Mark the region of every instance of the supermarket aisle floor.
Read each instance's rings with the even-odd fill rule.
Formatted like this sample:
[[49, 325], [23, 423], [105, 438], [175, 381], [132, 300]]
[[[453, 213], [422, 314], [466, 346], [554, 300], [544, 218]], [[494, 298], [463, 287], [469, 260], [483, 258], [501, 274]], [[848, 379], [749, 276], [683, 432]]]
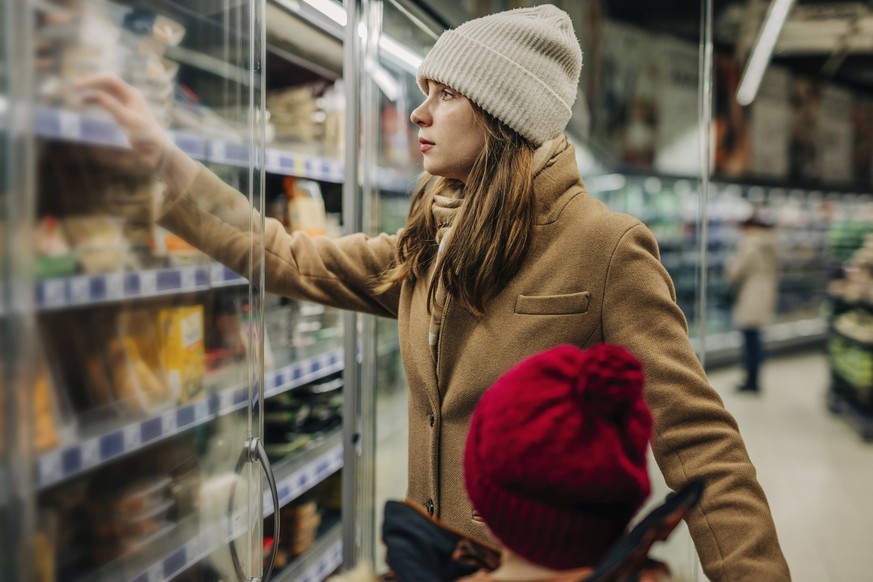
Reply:
[[[736, 418], [761, 482], [769, 499], [782, 546], [796, 582], [858, 582], [872, 579], [873, 564], [873, 444], [863, 442], [856, 431], [841, 419], [828, 412], [823, 401], [828, 377], [827, 360], [821, 351], [769, 359], [764, 370], [764, 392], [757, 396], [733, 393], [742, 375], [738, 368], [717, 369], [709, 373], [710, 382], [722, 394], [726, 406]], [[678, 572], [689, 572], [688, 563], [693, 560], [686, 532], [680, 532], [661, 553]], [[656, 475], [656, 494], [660, 499], [667, 490]], [[680, 578], [693, 580], [693, 575]]]

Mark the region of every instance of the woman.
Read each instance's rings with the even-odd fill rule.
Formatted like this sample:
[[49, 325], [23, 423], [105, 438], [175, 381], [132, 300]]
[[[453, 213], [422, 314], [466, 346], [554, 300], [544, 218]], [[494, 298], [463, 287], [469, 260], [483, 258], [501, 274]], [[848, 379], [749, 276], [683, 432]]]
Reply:
[[[672, 281], [659, 263], [657, 243], [647, 228], [636, 219], [613, 212], [587, 194], [577, 169], [575, 151], [563, 135], [576, 95], [583, 56], [568, 15], [551, 5], [492, 14], [444, 32], [419, 68], [419, 82], [427, 97], [411, 118], [418, 127], [425, 169], [434, 176], [413, 194], [407, 227], [396, 235], [350, 235], [337, 240], [287, 234], [279, 222], [266, 220], [266, 288], [270, 292], [398, 319], [402, 357], [409, 385], [409, 498], [447, 524], [484, 541], [490, 536], [464, 493], [461, 458], [471, 414], [482, 393], [505, 371], [530, 355], [566, 342], [584, 348], [606, 341], [623, 345], [643, 361], [648, 379], [646, 395], [655, 419], [654, 453], [670, 487], [677, 490], [692, 477], [705, 480], [707, 492], [688, 524], [706, 572], [712, 580], [789, 580], [766, 500], [733, 420], [708, 382], [689, 342], [683, 314], [677, 306]], [[103, 77], [82, 84], [130, 131], [132, 146], [157, 167], [168, 186], [160, 222], [238, 272], [248, 272], [250, 210], [245, 198], [172, 146], [148, 114], [140, 96], [117, 81]]]
[[725, 266], [727, 279], [734, 290], [736, 298], [732, 308], [733, 325], [742, 332], [743, 340], [743, 361], [746, 377], [737, 391], [760, 393], [759, 374], [765, 355], [760, 329], [774, 319], [778, 290], [778, 265], [775, 242], [772, 236], [770, 225], [755, 217], [751, 217], [740, 224], [742, 235], [736, 250], [728, 259]]

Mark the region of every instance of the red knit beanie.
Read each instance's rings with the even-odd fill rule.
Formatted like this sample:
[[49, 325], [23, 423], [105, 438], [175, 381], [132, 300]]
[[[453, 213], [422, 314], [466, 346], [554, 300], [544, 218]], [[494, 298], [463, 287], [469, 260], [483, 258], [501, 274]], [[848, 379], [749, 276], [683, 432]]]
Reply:
[[594, 565], [623, 532], [650, 492], [646, 455], [652, 428], [651, 415], [643, 399], [644, 380], [641, 363], [623, 348], [602, 343], [586, 351], [564, 344], [525, 360], [501, 376], [483, 395], [472, 417], [464, 458], [465, 483], [471, 502], [491, 530], [507, 548], [527, 560], [558, 571]]

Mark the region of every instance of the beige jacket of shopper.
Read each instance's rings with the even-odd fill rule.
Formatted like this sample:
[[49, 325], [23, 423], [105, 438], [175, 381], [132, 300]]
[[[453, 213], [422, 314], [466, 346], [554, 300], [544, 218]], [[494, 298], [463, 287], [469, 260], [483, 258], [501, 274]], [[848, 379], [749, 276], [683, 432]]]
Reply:
[[[266, 288], [269, 292], [398, 319], [401, 351], [409, 386], [409, 498], [432, 510], [444, 522], [483, 541], [489, 539], [483, 524], [474, 517], [464, 489], [462, 454], [471, 414], [482, 393], [499, 375], [524, 358], [563, 342], [583, 347], [606, 341], [624, 345], [644, 362], [647, 379], [647, 400], [655, 418], [654, 453], [669, 486], [677, 490], [691, 477], [704, 478], [707, 487], [699, 509], [689, 520], [689, 527], [706, 572], [712, 580], [788, 581], [789, 577], [765, 496], [757, 481], [736, 424], [709, 383], [689, 343], [685, 319], [676, 304], [673, 284], [660, 263], [657, 245], [650, 231], [635, 218], [613, 212], [586, 193], [578, 173], [574, 149], [562, 138], [543, 145], [534, 185], [541, 209], [532, 246], [520, 272], [499, 295], [488, 302], [484, 317], [478, 320], [450, 299], [445, 307], [436, 363], [429, 347], [425, 284], [403, 285], [388, 294], [373, 296], [370, 287], [396, 256], [396, 236], [351, 235], [337, 240], [287, 233], [278, 221], [266, 220]], [[203, 168], [187, 191], [180, 196], [168, 195], [161, 223], [240, 273], [249, 272], [249, 208], [244, 198]]]
[[738, 329], [757, 329], [771, 322], [775, 314], [778, 286], [778, 266], [775, 242], [770, 229], [750, 227], [744, 231], [736, 251], [726, 262], [726, 273], [729, 283], [735, 288], [736, 298], [732, 311], [733, 323]]

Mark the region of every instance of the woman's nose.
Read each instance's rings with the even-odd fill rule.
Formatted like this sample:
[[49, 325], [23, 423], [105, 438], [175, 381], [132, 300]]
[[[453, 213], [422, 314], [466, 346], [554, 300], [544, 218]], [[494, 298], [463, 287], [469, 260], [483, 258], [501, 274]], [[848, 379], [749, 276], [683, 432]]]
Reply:
[[429, 116], [423, 103], [413, 111], [410, 116], [412, 123], [420, 127], [425, 126], [429, 124]]

